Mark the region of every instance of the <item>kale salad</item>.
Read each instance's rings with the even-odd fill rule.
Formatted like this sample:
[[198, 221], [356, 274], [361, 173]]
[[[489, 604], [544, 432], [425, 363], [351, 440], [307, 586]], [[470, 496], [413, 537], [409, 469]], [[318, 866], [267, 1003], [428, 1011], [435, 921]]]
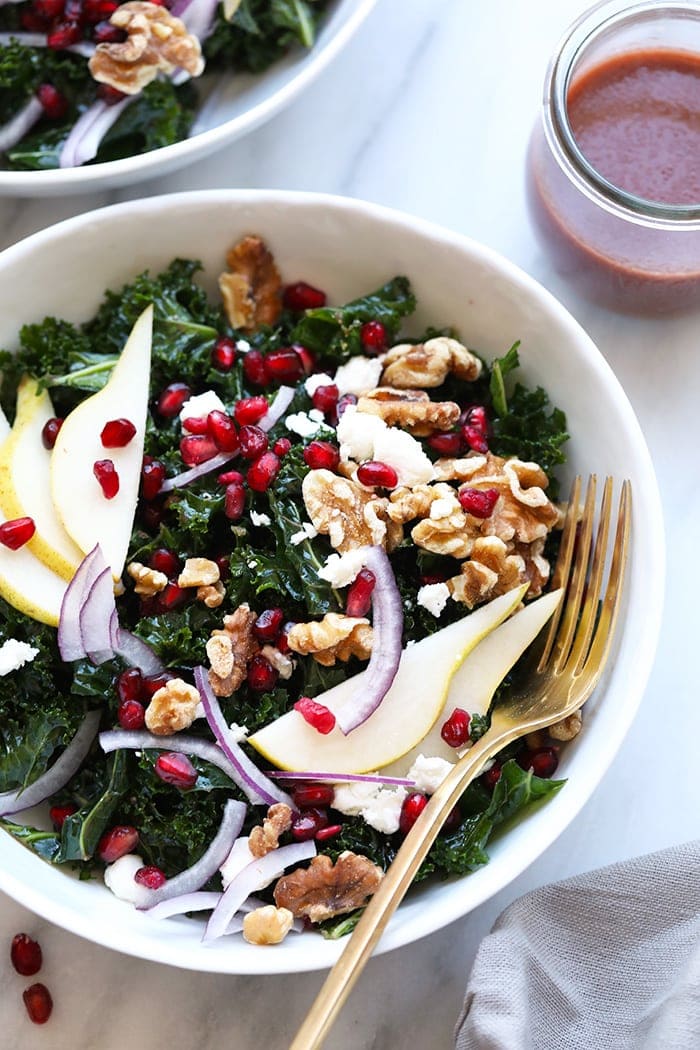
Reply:
[[187, 0], [0, 0], [0, 160], [7, 169], [30, 171], [111, 161], [167, 146], [187, 137], [209, 93], [216, 92], [219, 79], [235, 73], [260, 74], [292, 48], [311, 48], [329, 0]]
[[[22, 327], [16, 352], [2, 352], [0, 396], [0, 827], [49, 862], [104, 881], [114, 893], [155, 917], [201, 913], [207, 918], [204, 939], [240, 933], [253, 944], [273, 944], [310, 925], [332, 938], [349, 932], [427, 801], [457, 760], [487, 729], [494, 689], [478, 691], [468, 660], [492, 639], [502, 681], [555, 607], [547, 586], [561, 521], [555, 474], [567, 439], [565, 417], [542, 390], [518, 381], [518, 344], [488, 364], [447, 328], [401, 337], [417, 304], [409, 280], [401, 275], [345, 305], [328, 305], [325, 292], [292, 275], [285, 284], [267, 244], [251, 234], [230, 248], [214, 303], [196, 281], [199, 263], [183, 258], [107, 293], [95, 316], [79, 326], [54, 317]], [[555, 779], [559, 747], [581, 728], [577, 718], [508, 749], [467, 789], [428, 855], [417, 878], [465, 875], [487, 862], [486, 844], [496, 830], [562, 786]], [[509, 624], [533, 622], [515, 647]]]

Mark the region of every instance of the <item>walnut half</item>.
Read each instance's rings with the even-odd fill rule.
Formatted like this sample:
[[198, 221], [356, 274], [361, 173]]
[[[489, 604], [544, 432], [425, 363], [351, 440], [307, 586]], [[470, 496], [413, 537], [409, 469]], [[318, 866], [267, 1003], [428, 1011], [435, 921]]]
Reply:
[[264, 324], [271, 325], [277, 321], [282, 307], [281, 295], [282, 281], [273, 257], [262, 239], [256, 236], [245, 236], [227, 254], [226, 261], [230, 271], [220, 274], [218, 281], [228, 319], [232, 327], [248, 331]]
[[302, 655], [311, 654], [317, 662], [324, 666], [334, 666], [337, 659], [345, 663], [353, 656], [366, 661], [371, 654], [373, 631], [367, 619], [354, 617], [336, 613], [327, 613], [322, 620], [295, 624], [288, 633], [287, 642], [291, 650]]
[[274, 898], [278, 907], [287, 908], [296, 918], [307, 917], [313, 922], [320, 922], [335, 915], [343, 914], [364, 906], [378, 887], [383, 877], [383, 870], [365, 857], [345, 850], [338, 858], [334, 866], [328, 855], [315, 856], [307, 869], [298, 869], [279, 879], [274, 890]]

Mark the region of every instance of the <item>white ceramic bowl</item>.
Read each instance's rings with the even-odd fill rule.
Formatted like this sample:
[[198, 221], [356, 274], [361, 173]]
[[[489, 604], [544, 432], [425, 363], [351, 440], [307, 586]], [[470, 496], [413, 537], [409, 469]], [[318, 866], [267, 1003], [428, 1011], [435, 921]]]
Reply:
[[266, 121], [288, 104], [317, 77], [348, 42], [375, 4], [377, 0], [334, 0], [321, 23], [315, 45], [309, 50], [297, 46], [267, 70], [258, 74], [241, 73], [219, 78], [215, 88], [195, 121], [193, 136], [168, 146], [118, 160], [74, 168], [39, 171], [0, 171], [0, 195], [52, 196], [91, 192], [124, 186], [173, 171], [209, 154], [240, 137]]
[[[228, 246], [244, 233], [255, 231], [267, 239], [286, 279], [308, 279], [338, 303], [373, 288], [399, 272], [410, 276], [420, 305], [413, 322], [417, 331], [429, 324], [454, 325], [469, 345], [493, 356], [521, 338], [525, 379], [544, 384], [555, 402], [567, 411], [571, 435], [568, 471], [631, 478], [634, 498], [633, 536], [625, 610], [610, 673], [586, 708], [585, 731], [565, 750], [560, 772], [569, 779], [565, 789], [491, 845], [491, 863], [466, 878], [422, 886], [400, 907], [379, 947], [385, 951], [422, 937], [473, 909], [511, 881], [554, 841], [586, 802], [614, 758], [636, 712], [653, 659], [662, 608], [663, 538], [659, 497], [649, 453], [631, 407], [616, 378], [585, 332], [548, 292], [502, 257], [472, 241], [421, 221], [370, 204], [319, 195], [276, 192], [213, 191], [166, 196], [128, 203], [76, 217], [35, 235], [0, 254], [0, 346], [13, 347], [19, 325], [54, 313], [78, 322], [91, 316], [105, 288], [116, 288], [146, 267], [160, 268], [177, 255], [201, 258], [211, 291]], [[29, 908], [84, 937], [131, 954], [187, 968], [236, 973], [266, 973], [308, 970], [332, 965], [343, 945], [312, 934], [290, 936], [276, 949], [253, 947], [233, 937], [202, 948], [200, 923], [185, 918], [157, 923], [118, 900], [100, 884], [80, 882], [37, 858], [5, 834], [0, 834], [0, 887]]]

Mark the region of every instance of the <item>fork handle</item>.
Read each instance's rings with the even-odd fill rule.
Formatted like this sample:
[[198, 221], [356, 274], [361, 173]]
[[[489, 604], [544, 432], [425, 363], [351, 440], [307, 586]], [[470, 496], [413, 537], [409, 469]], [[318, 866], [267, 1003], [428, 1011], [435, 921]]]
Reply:
[[291, 1045], [289, 1050], [315, 1050], [321, 1046], [391, 917], [407, 891], [446, 819], [466, 788], [479, 773], [485, 762], [492, 757], [508, 742], [507, 735], [493, 727], [467, 753], [440, 785], [408, 834], [353, 932], [347, 945], [332, 969]]

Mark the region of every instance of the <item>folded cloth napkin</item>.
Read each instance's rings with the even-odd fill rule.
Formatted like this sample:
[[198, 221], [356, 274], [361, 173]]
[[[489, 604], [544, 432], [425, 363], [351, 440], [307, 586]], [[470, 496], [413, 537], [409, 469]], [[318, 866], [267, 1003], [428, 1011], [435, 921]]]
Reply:
[[465, 1003], [456, 1031], [456, 1050], [646, 1050], [698, 1050], [700, 1046], [700, 840], [621, 863], [533, 891], [508, 907], [480, 946], [468, 984]]

